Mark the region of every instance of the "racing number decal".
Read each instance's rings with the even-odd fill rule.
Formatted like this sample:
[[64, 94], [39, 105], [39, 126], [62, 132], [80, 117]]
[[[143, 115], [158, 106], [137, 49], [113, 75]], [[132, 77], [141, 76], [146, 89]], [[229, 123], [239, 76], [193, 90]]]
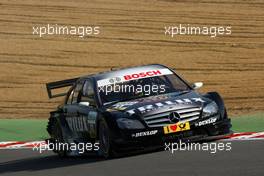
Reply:
[[185, 131], [190, 130], [190, 126], [189, 122], [185, 122], [183, 123], [177, 122], [179, 123], [173, 124], [166, 126], [163, 127], [164, 131], [165, 134], [174, 133], [182, 131]]

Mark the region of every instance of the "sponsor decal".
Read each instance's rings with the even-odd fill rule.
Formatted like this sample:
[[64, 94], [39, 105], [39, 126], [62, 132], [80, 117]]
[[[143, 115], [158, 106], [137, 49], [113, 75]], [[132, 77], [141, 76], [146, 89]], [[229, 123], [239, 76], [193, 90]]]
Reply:
[[129, 80], [136, 79], [140, 78], [149, 77], [160, 75], [162, 74], [160, 70], [152, 70], [154, 71], [150, 71], [137, 73], [126, 75], [124, 77], [125, 80]]
[[205, 120], [195, 123], [195, 126], [201, 126], [209, 124], [216, 122], [217, 118], [215, 116], [214, 118], [210, 118], [206, 120]]
[[113, 104], [113, 109], [118, 110], [125, 110], [126, 108], [135, 104], [139, 102], [135, 101], [132, 101], [134, 102], [120, 102], [114, 105]]
[[83, 116], [78, 116], [80, 117], [67, 117], [66, 120], [68, 122], [69, 128], [73, 131], [84, 131], [88, 130], [87, 119], [87, 118]]
[[174, 133], [184, 131], [190, 130], [190, 126], [189, 122], [182, 122], [184, 123], [179, 122], [175, 124], [173, 124], [166, 126], [163, 127], [164, 133], [165, 134]]
[[134, 80], [140, 79], [148, 77], [160, 76], [165, 75], [174, 74], [168, 69], [158, 69], [154, 70], [146, 70], [148, 71], [143, 70], [139, 72], [132, 73], [128, 73], [124, 75], [125, 74], [121, 75], [119, 74], [112, 78], [108, 78], [100, 80], [97, 81], [98, 87], [100, 87], [110, 85], [116, 83], [120, 83], [129, 81]]
[[[138, 110], [142, 113], [147, 113], [145, 112], [153, 111], [155, 109], [161, 108], [161, 107], [174, 105], [185, 104], [191, 104], [195, 102], [202, 102], [200, 103], [206, 102], [201, 98], [188, 98], [184, 99], [179, 99], [167, 101], [161, 102], [156, 103], [152, 104], [145, 105], [141, 107], [138, 107], [137, 110]], [[135, 109], [133, 109], [125, 111], [131, 115], [135, 113]]]
[[138, 137], [149, 136], [157, 134], [158, 130], [154, 130], [150, 131], [138, 132], [131, 135], [133, 137]]
[[121, 81], [121, 78], [119, 77], [113, 77], [115, 78], [110, 78], [109, 80], [109, 84], [110, 83], [112, 84], [117, 83]]

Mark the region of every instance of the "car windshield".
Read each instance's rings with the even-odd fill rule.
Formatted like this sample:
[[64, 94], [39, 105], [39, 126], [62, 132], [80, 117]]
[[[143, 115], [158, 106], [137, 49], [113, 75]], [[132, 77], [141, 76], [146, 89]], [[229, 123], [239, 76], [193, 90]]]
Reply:
[[150, 77], [132, 80], [128, 81], [120, 82], [117, 81], [117, 83], [105, 85], [100, 87], [98, 85], [98, 92], [102, 102], [104, 105], [114, 103], [114, 102], [125, 101], [139, 98], [157, 95], [170, 93], [175, 92], [182, 93], [180, 92], [185, 92], [190, 90], [190, 87], [174, 74], [168, 74], [170, 75], [166, 75]]

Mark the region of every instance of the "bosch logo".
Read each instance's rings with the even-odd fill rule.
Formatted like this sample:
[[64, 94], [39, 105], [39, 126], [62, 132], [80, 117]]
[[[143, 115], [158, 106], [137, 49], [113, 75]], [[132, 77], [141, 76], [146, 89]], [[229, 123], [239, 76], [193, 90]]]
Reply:
[[125, 75], [124, 78], [126, 80], [128, 80], [140, 78], [149, 77], [153, 76], [160, 75], [162, 74], [160, 70], [154, 70], [152, 71], [143, 72], [127, 75]]
[[176, 123], [180, 121], [180, 115], [176, 112], [172, 112], [168, 115], [170, 116], [168, 117], [171, 122], [172, 123]]

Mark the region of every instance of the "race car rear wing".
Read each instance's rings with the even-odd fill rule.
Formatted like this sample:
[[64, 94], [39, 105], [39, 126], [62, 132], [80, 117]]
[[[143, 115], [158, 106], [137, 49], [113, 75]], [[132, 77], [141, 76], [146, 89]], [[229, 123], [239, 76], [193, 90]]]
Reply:
[[67, 92], [62, 93], [52, 94], [52, 90], [61, 88], [71, 86], [80, 78], [72, 78], [74, 79], [70, 79], [59, 81], [47, 83], [46, 86], [49, 99], [50, 98], [54, 98], [63, 96], [67, 95]]

